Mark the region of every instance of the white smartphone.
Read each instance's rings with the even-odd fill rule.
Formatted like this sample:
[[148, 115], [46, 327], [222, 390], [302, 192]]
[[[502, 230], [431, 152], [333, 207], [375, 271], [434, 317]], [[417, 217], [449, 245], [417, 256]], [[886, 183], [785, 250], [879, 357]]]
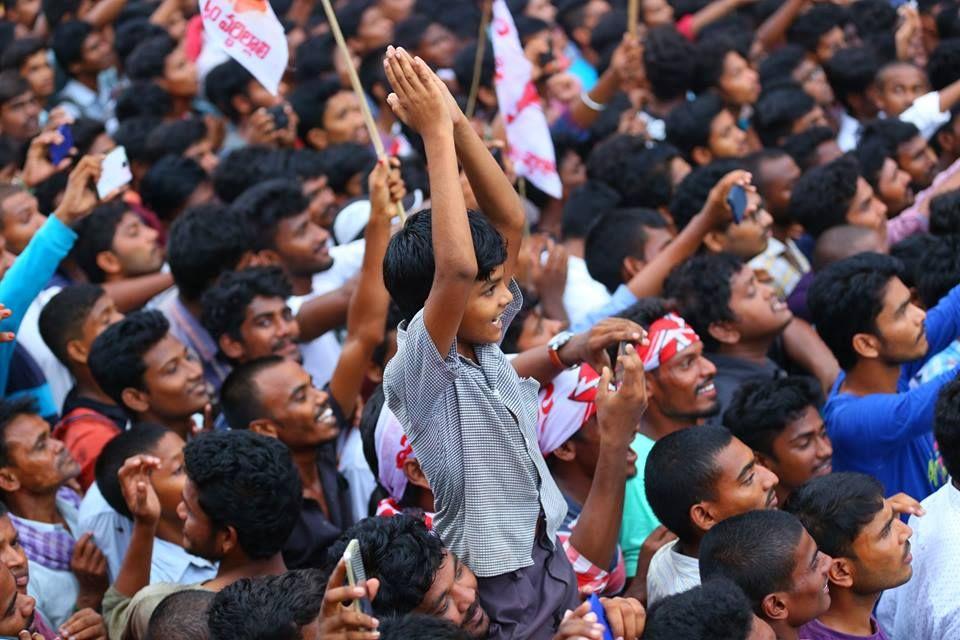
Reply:
[[119, 146], [106, 155], [102, 163], [101, 176], [97, 183], [98, 198], [103, 199], [112, 192], [130, 183], [132, 179], [132, 175], [124, 146]]

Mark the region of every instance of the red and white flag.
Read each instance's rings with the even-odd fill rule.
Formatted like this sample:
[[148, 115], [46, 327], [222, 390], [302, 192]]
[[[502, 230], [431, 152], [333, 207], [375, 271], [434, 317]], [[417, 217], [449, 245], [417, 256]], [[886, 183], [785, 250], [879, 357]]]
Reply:
[[562, 185], [557, 170], [555, 152], [545, 115], [542, 109], [539, 96], [532, 80], [532, 63], [525, 57], [515, 25], [505, 0], [495, 0], [492, 7], [492, 27], [491, 32], [495, 62], [495, 87], [501, 113], [504, 119], [510, 152], [517, 174], [524, 177], [542, 191], [555, 198], [562, 197]]
[[272, 94], [277, 95], [281, 79], [288, 63], [289, 51], [284, 29], [267, 0], [198, 0], [205, 32], [234, 59], [242, 65]]

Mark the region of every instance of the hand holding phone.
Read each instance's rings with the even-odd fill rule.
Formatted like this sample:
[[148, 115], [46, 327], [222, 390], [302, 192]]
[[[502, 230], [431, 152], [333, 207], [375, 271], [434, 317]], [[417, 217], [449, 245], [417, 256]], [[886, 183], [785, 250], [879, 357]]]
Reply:
[[596, 593], [592, 593], [587, 601], [590, 603], [590, 611], [596, 615], [597, 619], [597, 623], [603, 626], [603, 640], [614, 640], [602, 603]]
[[132, 175], [124, 146], [119, 146], [104, 157], [101, 167], [101, 174], [97, 184], [98, 197], [102, 200], [112, 193], [132, 182]]

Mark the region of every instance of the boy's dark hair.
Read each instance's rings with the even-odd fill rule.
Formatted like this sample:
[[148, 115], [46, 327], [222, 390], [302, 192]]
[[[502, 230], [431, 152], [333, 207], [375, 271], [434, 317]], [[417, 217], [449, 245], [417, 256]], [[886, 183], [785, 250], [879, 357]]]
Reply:
[[643, 59], [647, 77], [654, 95], [661, 100], [668, 101], [683, 97], [693, 86], [695, 79], [695, 53], [693, 45], [672, 26], [661, 26], [649, 31], [645, 45]]
[[96, 119], [84, 117], [75, 118], [72, 128], [74, 143], [80, 155], [86, 155], [93, 144], [99, 136], [105, 133], [105, 126], [103, 122]]
[[429, 615], [412, 613], [404, 616], [385, 618], [379, 630], [381, 640], [407, 640], [412, 637], [421, 640], [470, 640], [473, 636], [447, 619]]
[[207, 624], [207, 611], [216, 594], [205, 589], [191, 589], [177, 592], [164, 598], [156, 607], [150, 617], [144, 640], [209, 640], [209, 630]]
[[[387, 289], [399, 308], [405, 320], [409, 321], [422, 309], [429, 295], [434, 278], [435, 264], [432, 241], [432, 212], [428, 209], [411, 215], [403, 227], [390, 241], [384, 261], [384, 278]], [[467, 214], [478, 267], [477, 281], [487, 280], [495, 269], [506, 261], [507, 249], [503, 238], [497, 229], [479, 212], [468, 210]]]
[[736, 393], [723, 415], [723, 422], [735, 436], [752, 449], [772, 459], [777, 459], [773, 449], [773, 442], [791, 423], [801, 418], [808, 407], [818, 408], [821, 401], [821, 393], [808, 377], [792, 376], [775, 380], [757, 380], [745, 382]]
[[164, 34], [147, 39], [136, 46], [127, 58], [124, 69], [131, 80], [154, 80], [164, 78], [165, 59], [175, 50], [177, 43], [168, 35]]
[[70, 66], [83, 60], [83, 45], [85, 40], [94, 30], [92, 26], [86, 22], [79, 20], [71, 20], [61, 24], [54, 29], [51, 45], [57, 61], [61, 68], [70, 76]]
[[836, 135], [829, 127], [818, 126], [790, 136], [785, 139], [781, 146], [795, 161], [802, 171], [806, 171], [812, 167], [816, 161], [817, 148], [825, 142], [835, 139]]
[[902, 264], [900, 275], [901, 281], [909, 288], [917, 288], [921, 277], [922, 264], [927, 253], [934, 251], [941, 243], [941, 238], [936, 237], [929, 234], [915, 234], [901, 240], [889, 248], [889, 255], [899, 260]]
[[932, 309], [960, 282], [960, 235], [942, 236], [922, 255], [915, 284], [917, 293], [925, 308]]
[[960, 38], [940, 39], [937, 46], [930, 55], [926, 68], [926, 72], [933, 90], [939, 91], [945, 88], [956, 80], [956, 69], [960, 67]]
[[146, 140], [146, 151], [152, 163], [167, 155], [180, 156], [192, 146], [204, 140], [207, 135], [207, 127], [203, 119], [198, 117], [189, 117], [159, 124]]
[[230, 526], [236, 530], [239, 547], [252, 560], [267, 559], [280, 552], [299, 519], [302, 505], [302, 484], [288, 448], [276, 439], [241, 430], [205, 433], [191, 440], [184, 449], [185, 468], [188, 479], [196, 486], [199, 503], [205, 514], [218, 529]]
[[285, 300], [292, 294], [291, 286], [281, 268], [276, 266], [253, 267], [239, 271], [228, 271], [211, 287], [202, 295], [202, 324], [216, 343], [224, 333], [239, 341], [241, 326], [245, 318], [247, 308], [255, 297], [278, 298]]
[[70, 358], [67, 354], [67, 343], [83, 336], [83, 325], [96, 302], [105, 295], [103, 288], [93, 284], [79, 283], [63, 288], [44, 305], [37, 323], [42, 339], [64, 367], [70, 368]]
[[849, 96], [854, 95], [862, 95], [874, 84], [880, 65], [876, 55], [873, 50], [866, 46], [842, 48], [823, 66], [836, 98], [849, 110], [850, 108]]
[[794, 83], [792, 75], [805, 59], [806, 53], [799, 45], [789, 44], [779, 48], [772, 52], [759, 64], [758, 71], [761, 85], [765, 90], [777, 86], [780, 82]]
[[857, 558], [852, 545], [862, 531], [884, 507], [884, 487], [878, 480], [866, 474], [849, 472], [837, 472], [826, 476], [813, 478], [791, 493], [783, 507], [785, 511], [796, 516], [814, 539], [821, 551], [832, 557]]
[[[122, 127], [128, 120], [145, 117], [149, 117], [158, 121], [166, 117], [172, 110], [172, 99], [169, 93], [154, 82], [149, 81], [133, 82], [117, 97], [116, 116]], [[152, 129], [148, 129], [142, 135], [144, 142]], [[130, 151], [128, 147], [128, 156]]]
[[561, 226], [561, 236], [563, 240], [579, 238], [586, 238], [591, 228], [604, 213], [617, 207], [621, 200], [619, 194], [605, 183], [595, 180], [589, 180], [573, 191], [563, 207]]
[[822, 5], [818, 4], [796, 18], [787, 30], [787, 39], [789, 43], [794, 43], [802, 47], [809, 52], [815, 52], [822, 37], [835, 27], [840, 26], [841, 28], [847, 17], [846, 12], [838, 6], [830, 4]]
[[789, 208], [789, 216], [803, 226], [806, 231], [816, 238], [829, 228], [846, 224], [846, 215], [855, 196], [860, 175], [859, 165], [853, 156], [846, 155], [820, 167], [812, 168], [801, 176], [791, 193]]
[[35, 400], [27, 396], [10, 399], [0, 399], [0, 467], [8, 466], [11, 463], [7, 446], [6, 435], [6, 430], [17, 417], [24, 415], [36, 415], [38, 412]]
[[141, 180], [139, 191], [144, 204], [165, 221], [171, 221], [184, 206], [194, 192], [208, 177], [203, 168], [193, 159], [177, 155], [167, 155], [153, 164]]
[[665, 121], [666, 137], [668, 141], [679, 149], [689, 159], [694, 148], [699, 147], [708, 148], [712, 122], [725, 108], [719, 96], [713, 93], [703, 93], [694, 100], [682, 103], [673, 109], [668, 115]]
[[707, 532], [700, 544], [700, 578], [705, 582], [716, 577], [728, 578], [739, 586], [750, 601], [755, 613], [759, 614], [762, 601], [767, 595], [779, 591], [789, 591], [793, 588], [792, 573], [795, 565], [794, 554], [804, 532], [803, 525], [795, 516], [779, 510], [755, 510], [720, 521]]
[[710, 335], [709, 327], [715, 323], [736, 321], [736, 317], [729, 305], [732, 288], [731, 280], [745, 265], [740, 258], [730, 253], [697, 255], [677, 266], [669, 275], [664, 286], [664, 295], [676, 301], [679, 313], [700, 336], [706, 350], [713, 350], [719, 343]]
[[[474, 67], [478, 45], [474, 42], [463, 47], [458, 53], [454, 62], [453, 70], [460, 87], [467, 89], [472, 86]], [[492, 89], [495, 71], [494, 56], [491, 43], [488, 39], [485, 45], [483, 61], [482, 60], [479, 86]]]
[[647, 239], [646, 228], [666, 228], [666, 223], [658, 212], [649, 209], [631, 208], [617, 210], [604, 214], [590, 230], [585, 241], [585, 257], [587, 268], [592, 278], [604, 285], [611, 293], [623, 283], [622, 272], [623, 261], [627, 256], [645, 260], [644, 249]]
[[20, 76], [19, 71], [12, 70], [0, 71], [0, 105], [3, 105], [31, 90], [29, 83], [24, 78]]
[[931, 234], [936, 235], [960, 234], [960, 190], [955, 190], [937, 195], [930, 200], [929, 211], [929, 230]]
[[705, 205], [710, 192], [721, 179], [730, 172], [743, 167], [743, 161], [739, 159], [729, 158], [715, 160], [706, 165], [696, 168], [681, 181], [677, 186], [670, 204], [669, 209], [677, 229], [682, 230]]
[[317, 78], [310, 81], [302, 83], [291, 93], [289, 100], [290, 104], [299, 118], [297, 129], [297, 136], [306, 143], [308, 133], [315, 128], [324, 129], [324, 118], [327, 108], [328, 101], [343, 90], [338, 80], [325, 78]]
[[764, 92], [760, 97], [756, 106], [756, 112], [753, 122], [762, 143], [768, 147], [778, 145], [786, 138], [791, 135], [794, 123], [817, 107], [815, 100], [795, 84], [784, 84]]
[[941, 388], [936, 405], [934, 425], [934, 436], [945, 467], [951, 478], [960, 478], [960, 380], [954, 379]]
[[903, 267], [901, 262], [894, 258], [874, 253], [862, 253], [830, 265], [817, 274], [808, 294], [808, 306], [818, 333], [837, 359], [842, 369], [847, 370], [854, 365], [859, 357], [853, 348], [852, 341], [856, 333], [877, 333], [876, 320], [883, 308], [884, 295], [891, 280], [900, 275]]
[[77, 16], [80, 8], [80, 0], [42, 0], [41, 5], [41, 11], [51, 28], [55, 28], [61, 24], [65, 17], [69, 15], [72, 19]]
[[118, 475], [119, 470], [127, 459], [137, 455], [154, 453], [159, 442], [166, 434], [172, 432], [166, 427], [151, 423], [138, 423], [128, 430], [118, 434], [106, 444], [97, 458], [95, 468], [95, 476], [99, 490], [110, 507], [125, 518], [133, 519], [122, 490]]
[[394, 32], [394, 42], [397, 46], [402, 47], [412, 52], [419, 48], [420, 43], [427, 29], [433, 23], [437, 21], [433, 18], [422, 13], [413, 13], [406, 19], [396, 24]]
[[375, 4], [375, 0], [352, 0], [343, 4], [341, 8], [336, 11], [337, 20], [341, 27], [344, 38], [350, 38], [357, 35], [362, 19], [363, 13]]
[[296, 82], [303, 82], [329, 74], [335, 70], [333, 54], [336, 50], [332, 34], [328, 33], [320, 36], [312, 36], [306, 39], [296, 50], [294, 76]]
[[858, 161], [861, 175], [871, 186], [876, 193], [878, 189], [880, 176], [883, 165], [888, 157], [896, 162], [896, 148], [892, 149], [885, 141], [874, 137], [861, 138], [854, 153]]
[[124, 319], [104, 330], [93, 342], [88, 359], [88, 365], [94, 378], [103, 391], [121, 407], [125, 406], [122, 399], [123, 390], [127, 388], [144, 389], [144, 375], [146, 368], [143, 356], [168, 334], [170, 327], [168, 320], [159, 310], [140, 310], [127, 315]]
[[40, 312], [38, 326], [41, 337], [50, 350], [65, 367], [70, 368], [70, 361], [67, 351], [67, 343], [82, 336], [83, 325], [96, 302], [106, 294], [100, 286], [93, 284], [77, 283], [63, 289], [50, 299]]
[[241, 116], [232, 103], [233, 98], [247, 94], [249, 83], [255, 79], [238, 61], [231, 59], [211, 69], [204, 81], [204, 91], [206, 96], [217, 109], [232, 122], [236, 122]]
[[716, 640], [748, 640], [754, 619], [750, 602], [736, 584], [724, 578], [715, 578], [687, 591], [667, 597], [650, 607], [643, 633], [643, 640], [675, 640], [679, 639]]
[[237, 430], [248, 429], [250, 424], [255, 421], [271, 416], [261, 402], [259, 389], [256, 383], [256, 377], [262, 372], [285, 362], [281, 356], [265, 356], [236, 366], [226, 378], [220, 390], [221, 409], [224, 417], [230, 427]]
[[606, 183], [620, 194], [622, 206], [653, 208], [667, 206], [673, 193], [673, 188], [670, 165], [672, 160], [680, 155], [680, 151], [672, 145], [663, 142], [650, 145], [643, 137], [618, 134], [597, 145], [590, 153], [587, 162], [587, 174], [590, 179]]
[[251, 249], [258, 250], [275, 248], [275, 238], [279, 223], [284, 219], [298, 215], [308, 208], [309, 202], [303, 194], [300, 185], [293, 180], [279, 178], [265, 181], [249, 188], [231, 204], [230, 209], [248, 227], [248, 234], [252, 241]]
[[207, 618], [211, 640], [302, 640], [301, 628], [308, 625], [319, 617], [326, 585], [314, 570], [291, 571], [277, 576], [267, 576], [239, 579], [216, 594], [210, 606]]
[[891, 157], [896, 157], [897, 149], [900, 145], [908, 142], [921, 135], [918, 129], [914, 124], [902, 121], [898, 118], [877, 119], [865, 124], [861, 133], [860, 144], [867, 144], [875, 142], [879, 144], [885, 144]]
[[124, 66], [126, 61], [140, 44], [162, 36], [170, 37], [162, 26], [149, 22], [149, 17], [130, 19], [116, 26], [114, 41], [114, 47], [120, 66]]
[[251, 241], [241, 220], [222, 205], [210, 204], [189, 208], [174, 221], [170, 228], [167, 246], [167, 258], [172, 275], [181, 295], [188, 300], [199, 301], [202, 294], [225, 271], [234, 269], [251, 245]]
[[743, 55], [743, 52], [739, 51], [733, 39], [729, 37], [724, 33], [719, 33], [707, 38], [701, 38], [694, 47], [695, 72], [692, 90], [699, 95], [713, 89], [717, 89], [722, 75], [726, 57], [731, 52]]
[[376, 155], [366, 146], [351, 142], [332, 145], [324, 149], [325, 156], [327, 163], [327, 172], [328, 184], [335, 193], [345, 195], [348, 184], [352, 178], [358, 174], [369, 174], [376, 162]]
[[699, 502], [715, 498], [715, 484], [720, 472], [715, 463], [716, 456], [728, 446], [733, 438], [729, 430], [721, 426], [706, 425], [677, 431], [665, 436], [656, 442], [651, 450], [645, 463], [644, 484], [648, 501], [658, 519], [683, 542], [694, 542], [697, 534], [689, 514], [691, 507]]
[[35, 37], [29, 37], [16, 39], [5, 49], [0, 57], [0, 69], [5, 70], [10, 69], [18, 71], [23, 64], [32, 56], [37, 53], [47, 49], [46, 43], [43, 39]]
[[332, 572], [351, 539], [358, 539], [368, 579], [376, 577], [380, 582], [380, 590], [372, 603], [374, 615], [378, 617], [404, 615], [412, 612], [419, 607], [434, 581], [436, 575], [447, 554], [439, 537], [429, 530], [421, 520], [405, 515], [389, 517], [369, 517], [361, 520], [345, 532], [328, 548], [325, 569], [327, 573]]
[[92, 213], [81, 221], [75, 228], [77, 239], [71, 252], [72, 256], [77, 264], [92, 283], [103, 283], [106, 279], [106, 275], [97, 263], [97, 255], [105, 251], [111, 251], [117, 227], [125, 214], [131, 209], [124, 202], [116, 201], [99, 205], [95, 207]]
[[267, 179], [284, 177], [286, 166], [281, 152], [264, 146], [251, 145], [236, 149], [228, 153], [219, 163], [213, 174], [213, 185], [215, 194], [222, 202], [230, 204], [253, 185]]

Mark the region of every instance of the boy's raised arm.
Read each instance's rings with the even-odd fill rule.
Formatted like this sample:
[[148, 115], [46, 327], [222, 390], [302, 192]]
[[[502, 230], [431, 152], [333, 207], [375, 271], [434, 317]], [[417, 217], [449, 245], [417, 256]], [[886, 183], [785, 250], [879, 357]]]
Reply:
[[431, 227], [435, 269], [431, 290], [424, 307], [424, 324], [439, 353], [445, 356], [454, 342], [478, 269], [463, 193], [460, 186], [452, 122], [446, 97], [432, 80], [432, 73], [421, 60], [414, 60], [403, 50], [389, 47], [385, 61], [386, 74], [394, 91], [388, 98], [389, 105], [398, 117], [422, 136], [425, 147], [432, 202]]

